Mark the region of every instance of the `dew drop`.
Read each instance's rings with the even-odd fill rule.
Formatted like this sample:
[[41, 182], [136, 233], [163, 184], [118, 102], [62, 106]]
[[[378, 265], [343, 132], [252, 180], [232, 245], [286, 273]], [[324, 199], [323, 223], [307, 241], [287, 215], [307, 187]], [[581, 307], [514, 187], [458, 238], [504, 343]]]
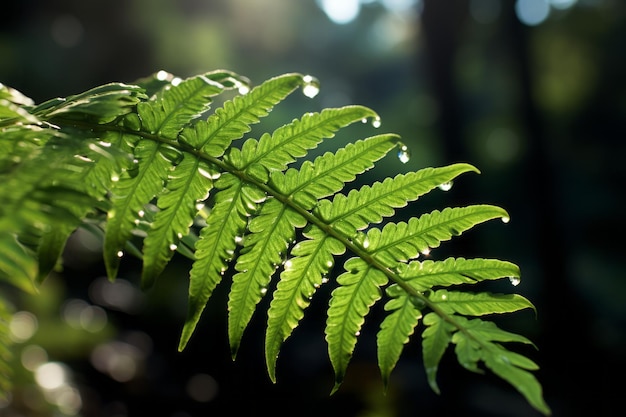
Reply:
[[509, 280], [513, 286], [516, 286], [520, 284], [521, 280], [519, 277], [516, 277], [512, 276], [508, 278], [510, 279]]
[[447, 182], [445, 182], [439, 185], [438, 188], [443, 191], [448, 191], [452, 188], [453, 184], [452, 180]]
[[430, 248], [427, 248], [421, 251], [421, 252], [424, 256], [428, 256], [430, 253]]
[[441, 300], [445, 301], [447, 300], [447, 296], [446, 294], [442, 294], [441, 296]]
[[139, 210], [138, 212], [138, 216], [141, 218], [143, 218], [145, 214], [144, 210]]
[[159, 70], [155, 75], [155, 78], [160, 81], [164, 81], [168, 79], [169, 78], [171, 79], [173, 76], [167, 72], [163, 70]]
[[291, 260], [287, 260], [286, 262], [285, 260], [284, 267], [286, 269], [291, 269], [293, 266], [293, 262]]
[[172, 243], [172, 244], [169, 245], [169, 248], [171, 251], [175, 251], [177, 249], [177, 245]]
[[196, 210], [200, 211], [201, 210], [204, 208], [205, 204], [200, 202], [196, 204]]
[[239, 94], [243, 95], [247, 94], [250, 90], [250, 87], [247, 85], [243, 83], [239, 83], [237, 86], [237, 87]]
[[324, 284], [328, 283], [328, 281], [329, 281], [327, 277], [323, 277], [321, 283]]
[[362, 243], [362, 247], [365, 249], [367, 249], [370, 245], [369, 239], [366, 237], [363, 241]]
[[241, 244], [242, 244], [244, 239], [243, 238], [242, 236], [235, 236], [234, 240], [236, 244], [240, 245]]
[[326, 266], [329, 268], [332, 268], [334, 264], [334, 262], [330, 260], [326, 262]]
[[506, 224], [507, 223], [509, 223], [510, 219], [510, 217], [506, 216], [502, 216], [504, 217], [501, 217], [502, 222]]
[[119, 176], [115, 175], [113, 175], [112, 177], [111, 175], [111, 180], [112, 182], [116, 182], [119, 181]]
[[398, 147], [398, 151], [397, 155], [400, 162], [405, 163], [409, 162], [411, 156], [410, 152], [408, 148], [405, 144], [399, 142]]
[[124, 252], [120, 250], [120, 251], [117, 252], [117, 256], [118, 258], [122, 258], [124, 256]]
[[260, 293], [261, 291], [261, 295], [265, 295], [267, 293], [267, 289], [268, 288], [264, 287], [262, 289], [261, 287]]
[[355, 332], [355, 336], [358, 336], [356, 337], [360, 336], [361, 332], [360, 334], [360, 331], [356, 331], [358, 332]]
[[304, 95], [310, 98], [314, 98], [318, 94], [320, 90], [320, 84], [318, 79], [310, 75], [306, 75], [302, 77], [303, 84], [302, 91]]
[[379, 116], [375, 116], [372, 120], [372, 125], [374, 128], [378, 128], [382, 125], [381, 120]]

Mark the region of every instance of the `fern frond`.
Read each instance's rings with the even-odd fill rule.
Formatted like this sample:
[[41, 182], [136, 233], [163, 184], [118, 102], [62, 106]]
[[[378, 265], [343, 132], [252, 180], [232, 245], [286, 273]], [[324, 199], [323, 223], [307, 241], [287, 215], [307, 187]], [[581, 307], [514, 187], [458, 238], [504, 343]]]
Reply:
[[506, 313], [512, 312], [527, 308], [534, 309], [532, 303], [522, 296], [517, 294], [495, 294], [484, 292], [478, 293], [474, 293], [455, 291], [450, 291], [444, 289], [431, 292], [428, 299], [437, 305], [443, 311], [449, 314], [457, 313], [464, 315], [477, 316], [489, 314]]
[[215, 187], [219, 190], [215, 196], [215, 202], [206, 220], [206, 226], [202, 230], [195, 247], [195, 259], [190, 274], [188, 313], [179, 344], [179, 350], [183, 350], [192, 334], [213, 291], [222, 278], [228, 267], [228, 263], [233, 259], [237, 245], [242, 243], [249, 216], [257, 210], [257, 205], [266, 198], [265, 194], [247, 184], [243, 183], [232, 174], [224, 174], [215, 183]]
[[271, 134], [264, 134], [259, 141], [253, 140], [247, 140], [242, 149], [241, 168], [245, 167], [248, 174], [266, 183], [269, 173], [276, 171], [284, 171], [287, 166], [298, 158], [306, 156], [308, 151], [315, 148], [323, 139], [332, 138], [337, 130], [365, 118], [377, 116], [372, 110], [361, 106], [348, 106], [337, 109], [326, 109], [319, 113], [307, 113], [301, 118], [280, 127]]
[[422, 334], [422, 343], [423, 361], [428, 382], [433, 391], [439, 394], [440, 392], [436, 379], [437, 372], [440, 361], [451, 341], [452, 334], [456, 329], [453, 324], [445, 320], [445, 318], [433, 312], [424, 315], [423, 321], [425, 328]]
[[160, 194], [157, 201], [158, 211], [144, 241], [144, 261], [142, 275], [142, 285], [147, 288], [151, 286], [170, 260], [181, 238], [189, 233], [189, 229], [198, 212], [197, 202], [204, 200], [213, 186], [213, 180], [219, 173], [216, 169], [186, 153], [182, 161], [171, 172], [167, 179], [166, 190]]
[[257, 217], [252, 218], [248, 226], [249, 233], [244, 240], [243, 247], [235, 265], [238, 272], [234, 275], [228, 302], [229, 314], [229, 338], [233, 357], [235, 356], [243, 333], [255, 309], [256, 305], [266, 293], [269, 282], [276, 269], [284, 263], [287, 252], [295, 236], [295, 228], [303, 228], [306, 224], [304, 218], [294, 211], [286, 207], [276, 199], [270, 199], [263, 204]]
[[86, 120], [100, 124], [106, 124], [125, 114], [132, 112], [141, 100], [147, 98], [140, 87], [121, 83], [109, 83], [89, 90], [85, 92], [65, 98], [58, 98], [47, 101], [31, 109], [30, 113], [42, 120], [54, 120], [60, 117], [64, 117], [73, 120]]
[[354, 180], [356, 176], [372, 168], [375, 162], [383, 157], [397, 145], [397, 135], [380, 135], [351, 143], [334, 153], [328, 152], [312, 161], [305, 161], [299, 170], [291, 169], [287, 170], [284, 175], [279, 172], [274, 172], [271, 178], [271, 185], [278, 191], [285, 195], [292, 196], [296, 203], [310, 210], [322, 198], [332, 195], [341, 190], [345, 184]]
[[479, 172], [476, 168], [468, 164], [454, 164], [449, 166], [437, 168], [427, 168], [406, 174], [400, 174], [393, 178], [387, 178], [382, 182], [375, 182], [372, 186], [366, 185], [357, 190], [351, 190], [348, 195], [336, 194], [332, 200], [321, 200], [316, 208], [316, 214], [335, 229], [344, 234], [355, 236], [357, 231], [365, 228], [372, 223], [380, 223], [384, 217], [392, 216], [397, 208], [405, 207], [407, 203], [415, 200], [442, 184], [450, 182], [459, 175], [466, 172]]
[[180, 131], [193, 120], [209, 109], [212, 97], [221, 93], [225, 89], [222, 85], [203, 76], [195, 76], [180, 82], [175, 87], [168, 85], [159, 91], [151, 100], [138, 103], [137, 112], [141, 120], [143, 130], [152, 134], [168, 139], [175, 139]]
[[385, 318], [381, 324], [379, 333], [377, 335], [377, 345], [378, 363], [384, 386], [387, 387], [391, 372], [395, 367], [400, 357], [404, 346], [409, 340], [415, 329], [422, 314], [415, 299], [400, 287], [394, 284], [386, 288], [386, 295], [391, 298], [384, 306], [385, 311], [392, 311]]
[[267, 115], [272, 108], [302, 84], [302, 76], [298, 74], [288, 74], [273, 78], [254, 88], [245, 95], [235, 97], [234, 99], [226, 102], [223, 107], [218, 108], [206, 121], [200, 121], [192, 126], [184, 129], [179, 136], [179, 141], [212, 157], [220, 157], [234, 140], [241, 138], [244, 134], [250, 131], [250, 125], [258, 122], [263, 117]]
[[330, 360], [335, 372], [335, 384], [332, 392], [336, 391], [342, 383], [348, 364], [352, 356], [361, 328], [372, 305], [381, 298], [380, 288], [387, 284], [388, 280], [385, 274], [360, 258], [350, 258], [344, 265], [346, 271], [337, 278], [338, 287], [332, 292], [328, 310], [325, 332], [328, 345], [328, 351]]
[[373, 228], [367, 232], [368, 250], [374, 255], [377, 260], [387, 267], [392, 267], [398, 262], [403, 262], [415, 258], [421, 253], [428, 253], [430, 249], [438, 247], [440, 243], [460, 234], [479, 223], [496, 218], [508, 217], [508, 214], [502, 208], [488, 205], [477, 205], [460, 208], [447, 208], [442, 211], [437, 210], [423, 215], [418, 218], [411, 218], [408, 222], [392, 223], [387, 223], [382, 230]]
[[455, 316], [455, 320], [464, 327], [464, 331], [455, 332], [451, 339], [455, 346], [455, 352], [461, 365], [470, 371], [479, 372], [478, 361], [483, 361], [485, 365], [497, 375], [513, 385], [535, 408], [545, 414], [550, 414], [550, 409], [543, 399], [541, 386], [534, 376], [529, 372], [539, 368], [536, 363], [522, 355], [509, 351], [497, 342], [515, 342], [533, 345], [527, 338], [519, 335], [501, 330], [492, 322], [488, 322], [478, 319], [468, 320], [462, 317]]
[[465, 284], [472, 284], [486, 280], [493, 280], [507, 277], [510, 279], [519, 279], [520, 275], [520, 271], [518, 266], [512, 263], [504, 261], [492, 259], [480, 259], [449, 258], [442, 261], [427, 260], [420, 262], [410, 262], [407, 267], [402, 270], [400, 277], [418, 291], [423, 292], [428, 290], [435, 286], [443, 287], [447, 286]]
[[290, 252], [290, 258], [286, 260], [276, 289], [272, 295], [272, 300], [267, 314], [268, 318], [265, 342], [265, 353], [267, 368], [271, 380], [275, 382], [275, 374], [276, 362], [281, 345], [287, 339], [303, 317], [304, 313], [317, 289], [328, 280], [326, 276], [334, 265], [334, 257], [345, 253], [345, 246], [339, 241], [329, 236], [317, 227], [313, 226], [302, 233], [307, 239], [296, 244]]
[[[111, 83], [71, 97], [50, 100], [37, 106], [17, 92], [0, 85], [0, 235], [0, 278], [29, 291], [56, 265], [69, 235], [81, 225], [105, 236], [103, 254], [108, 276], [115, 279], [124, 251], [143, 259], [142, 287], [149, 287], [168, 265], [176, 251], [191, 259], [188, 312], [179, 343], [179, 350], [185, 349], [213, 292], [228, 269], [235, 267], [228, 296], [228, 333], [233, 359], [237, 352], [244, 333], [264, 296], [270, 295], [265, 338], [265, 360], [270, 379], [276, 381], [276, 365], [281, 346], [297, 328], [318, 288], [326, 283], [337, 256], [350, 252], [331, 294], [324, 333], [335, 376], [334, 392], [340, 387], [369, 310], [382, 299], [385, 314], [377, 334], [378, 363], [385, 388], [405, 346], [421, 321], [423, 358], [429, 385], [439, 393], [436, 378], [438, 365], [451, 342], [460, 363], [470, 371], [481, 372], [480, 363], [511, 384], [538, 410], [549, 415], [539, 384], [531, 373], [538, 368], [533, 361], [504, 347], [507, 342], [530, 344], [530, 340], [473, 317], [514, 312], [534, 306], [520, 294], [467, 293], [463, 285], [504, 278], [519, 279], [520, 269], [512, 263], [491, 259], [416, 260], [424, 253], [486, 221], [497, 218], [508, 219], [507, 211], [491, 205], [445, 208], [398, 222], [380, 223], [425, 194], [467, 172], [479, 172], [474, 166], [463, 163], [406, 173], [348, 191], [346, 185], [371, 168], [394, 148], [406, 151], [396, 135], [383, 134], [352, 142], [338, 150], [292, 166], [317, 146], [351, 124], [365, 119], [379, 120], [375, 112], [362, 106], [348, 106], [307, 114], [256, 138], [235, 143], [299, 86], [307, 96], [318, 90], [317, 82], [310, 76], [287, 74], [275, 77], [248, 91], [247, 80], [228, 71], [214, 71], [182, 80], [162, 71], [131, 85]], [[213, 98], [234, 87], [240, 92], [210, 114]], [[4, 343], [0, 338], [0, 369]], [[277, 275], [274, 292], [267, 294]]]
[[173, 161], [165, 156], [159, 143], [142, 139], [135, 147], [136, 167], [133, 171], [125, 171], [116, 183], [112, 191], [112, 206], [108, 214], [103, 252], [105, 264], [109, 278], [115, 279], [126, 242], [130, 239], [136, 224], [144, 213], [144, 206], [150, 202], [155, 196], [161, 192]]

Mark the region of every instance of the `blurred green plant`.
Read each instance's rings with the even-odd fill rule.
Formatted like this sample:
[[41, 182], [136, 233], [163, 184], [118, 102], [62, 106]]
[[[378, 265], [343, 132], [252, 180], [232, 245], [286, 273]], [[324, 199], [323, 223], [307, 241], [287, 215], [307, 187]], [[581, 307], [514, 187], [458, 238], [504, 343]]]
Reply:
[[[255, 139], [248, 138], [238, 147], [233, 144], [298, 87], [310, 98], [318, 94], [319, 82], [312, 76], [288, 73], [268, 80], [251, 90], [247, 79], [227, 71], [214, 71], [183, 80], [163, 71], [129, 85], [113, 82], [74, 96], [50, 100], [38, 105], [12, 88], [0, 87], [0, 278], [21, 289], [33, 293], [59, 262], [69, 236], [80, 227], [103, 237], [104, 262], [110, 279], [114, 280], [125, 253], [143, 259], [142, 286], [150, 288], [177, 251], [193, 261], [190, 273], [188, 314], [178, 348], [184, 350], [213, 291], [229, 268], [234, 268], [228, 303], [228, 331], [232, 355], [236, 356], [245, 328], [275, 278], [276, 282], [267, 313], [265, 352], [267, 369], [272, 382], [281, 346], [296, 328], [320, 285], [334, 285], [328, 306], [325, 332], [329, 357], [335, 373], [333, 392], [339, 389], [366, 316], [374, 304], [384, 299], [386, 315], [377, 334], [378, 363], [385, 387], [405, 345], [421, 320], [423, 357], [429, 384], [438, 393], [436, 374], [441, 357], [452, 343], [459, 363], [472, 372], [482, 372], [481, 364], [514, 386], [534, 408], [547, 415], [551, 411], [543, 399], [541, 386], [531, 372], [539, 368], [532, 360], [505, 347], [510, 342], [533, 345], [526, 337], [502, 330], [481, 316], [535, 308], [521, 295], [466, 291], [467, 285], [489, 280], [506, 279], [519, 283], [520, 271], [514, 263], [493, 259], [418, 260], [423, 253], [487, 220], [509, 218], [504, 208], [488, 205], [443, 208], [400, 222], [383, 221], [431, 190], [448, 187], [458, 175], [479, 170], [463, 163], [405, 173], [348, 191], [344, 187], [392, 151], [403, 163], [409, 159], [408, 149], [395, 134], [377, 134], [307, 161], [308, 152], [346, 126], [363, 120], [378, 128], [381, 120], [373, 110], [360, 106], [345, 106], [307, 114]], [[0, 367], [6, 368], [9, 341], [4, 309], [0, 318]], [[209, 114], [212, 100], [232, 89], [235, 95]], [[354, 255], [342, 265], [343, 272], [332, 274], [337, 258], [347, 253]], [[10, 377], [3, 371], [0, 386], [5, 392], [10, 389]], [[289, 166], [304, 158], [298, 169]]]

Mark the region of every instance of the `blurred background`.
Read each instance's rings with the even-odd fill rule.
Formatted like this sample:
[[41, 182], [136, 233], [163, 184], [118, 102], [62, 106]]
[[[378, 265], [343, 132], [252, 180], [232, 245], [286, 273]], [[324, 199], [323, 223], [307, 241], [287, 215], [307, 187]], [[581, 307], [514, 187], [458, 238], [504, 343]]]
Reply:
[[[539, 314], [526, 311], [500, 320], [505, 329], [528, 336], [539, 350], [519, 348], [542, 367], [537, 373], [554, 416], [619, 415], [626, 365], [626, 279], [624, 275], [624, 182], [626, 178], [626, 3], [622, 0], [160, 0], [58, 1], [24, 0], [4, 2], [0, 35], [0, 81], [39, 101], [73, 94], [110, 81], [130, 82], [162, 69], [183, 77], [216, 69], [229, 69], [251, 78], [253, 85], [288, 71], [316, 75], [323, 88], [314, 100], [294, 96], [275, 109], [265, 126], [268, 131], [306, 112], [349, 104], [363, 104], [379, 112], [383, 125], [376, 131], [364, 126], [333, 139], [328, 146], [334, 148], [380, 131], [400, 133], [413, 155], [406, 164], [387, 158], [364, 182], [388, 175], [461, 161], [473, 163], [483, 173], [460, 177], [450, 191], [433, 193], [403, 214], [417, 215], [436, 207], [477, 203], [497, 204], [510, 211], [511, 223], [487, 223], [432, 252], [433, 260], [446, 256], [489, 257], [513, 261], [523, 269], [521, 285], [493, 284], [491, 291], [518, 292], [534, 302]], [[15, 392], [0, 404], [0, 416], [82, 416], [86, 417], [240, 415], [379, 417], [430, 416], [539, 416], [514, 389], [489, 375], [471, 374], [460, 367], [451, 351], [444, 357], [438, 379], [442, 395], [433, 394], [426, 382], [418, 336], [408, 344], [384, 396], [376, 362], [375, 336], [381, 311], [374, 308], [362, 334], [342, 389], [330, 398], [333, 379], [323, 338], [324, 306], [331, 288], [321, 289], [300, 326], [285, 344], [278, 362], [278, 384], [271, 384], [264, 369], [263, 350], [264, 311], [259, 310], [246, 334], [237, 361], [231, 361], [226, 334], [227, 281], [218, 287], [186, 352], [177, 353], [177, 340], [185, 317], [188, 262], [181, 258], [172, 263], [155, 288], [143, 294], [138, 288], [139, 263], [127, 258], [118, 282], [107, 282], [98, 252], [99, 241], [78, 232], [67, 247], [65, 271], [49, 276], [40, 295], [28, 297], [3, 287], [17, 312], [11, 324], [15, 355]]]

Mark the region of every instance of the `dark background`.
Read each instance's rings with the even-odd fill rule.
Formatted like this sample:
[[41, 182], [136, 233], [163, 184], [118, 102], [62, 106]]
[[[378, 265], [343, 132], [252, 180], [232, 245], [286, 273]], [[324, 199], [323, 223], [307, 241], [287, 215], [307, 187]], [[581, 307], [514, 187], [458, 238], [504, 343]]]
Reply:
[[[376, 110], [383, 120], [381, 130], [399, 133], [413, 154], [406, 166], [387, 158], [369, 179], [463, 160], [477, 166], [483, 174], [461, 177], [449, 193], [440, 193], [411, 208], [408, 214], [417, 215], [433, 207], [479, 203], [502, 205], [512, 215], [510, 224], [486, 224], [432, 252], [434, 260], [445, 255], [493, 257], [513, 261], [522, 268], [522, 283], [514, 289], [535, 303], [538, 313], [524, 312], [501, 319], [504, 327], [533, 339], [539, 350], [519, 348], [542, 367], [537, 373], [554, 416], [619, 415], [622, 407], [626, 313], [623, 202], [626, 140], [626, 3], [621, 0], [471, 0], [361, 1], [359, 15], [340, 25], [314, 0], [54, 1], [7, 1], [0, 27], [0, 81], [39, 101], [69, 95], [111, 81], [129, 82], [162, 69], [183, 77], [220, 68], [233, 70], [258, 83], [274, 75], [295, 71], [316, 75], [323, 87], [315, 100], [294, 99], [273, 111], [271, 121], [285, 123], [307, 111], [348, 104], [364, 104]], [[188, 264], [183, 258], [172, 264], [155, 288], [143, 294], [136, 289], [140, 265], [128, 258], [116, 285], [105, 283], [96, 241], [78, 233], [67, 248], [65, 272], [51, 276], [38, 297], [13, 296], [16, 309], [30, 312], [36, 333], [16, 345], [16, 390], [11, 399], [0, 404], [0, 416], [80, 415], [85, 417], [239, 415], [399, 417], [404, 416], [538, 416], [514, 389], [491, 376], [471, 374], [460, 367], [451, 352], [443, 358], [438, 380], [443, 394], [436, 396], [426, 384], [418, 336], [407, 346], [385, 397], [376, 364], [375, 337], [381, 308], [372, 310], [341, 391], [329, 398], [333, 377], [323, 341], [324, 307], [330, 289], [322, 289], [278, 359], [278, 384], [270, 384], [263, 363], [263, 310], [257, 311], [235, 363], [231, 361], [226, 336], [226, 281], [217, 289], [187, 350], [177, 353], [177, 339], [185, 317]], [[26, 352], [44, 352], [44, 360], [65, 366], [67, 396], [63, 397], [38, 386]], [[356, 138], [344, 135], [328, 146], [338, 147]], [[538, 13], [537, 21], [524, 21], [527, 11]], [[490, 289], [508, 292], [513, 288], [505, 283]]]

